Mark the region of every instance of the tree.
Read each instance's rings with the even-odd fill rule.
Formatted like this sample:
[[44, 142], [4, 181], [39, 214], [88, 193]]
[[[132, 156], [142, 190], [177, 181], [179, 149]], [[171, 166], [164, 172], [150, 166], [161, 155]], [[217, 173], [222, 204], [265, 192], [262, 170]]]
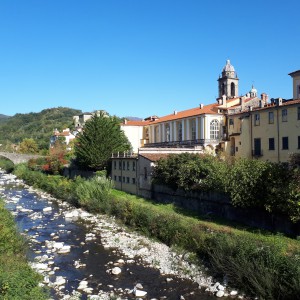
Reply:
[[127, 138], [122, 130], [116, 117], [107, 116], [102, 112], [98, 115], [94, 115], [85, 125], [83, 132], [78, 135], [78, 139], [75, 145], [75, 152], [76, 160], [80, 166], [98, 170], [106, 168], [109, 160], [113, 152], [124, 151], [130, 150], [131, 146]]
[[38, 153], [38, 146], [35, 140], [31, 138], [26, 138], [20, 143], [19, 152], [22, 153], [32, 153], [30, 154]]

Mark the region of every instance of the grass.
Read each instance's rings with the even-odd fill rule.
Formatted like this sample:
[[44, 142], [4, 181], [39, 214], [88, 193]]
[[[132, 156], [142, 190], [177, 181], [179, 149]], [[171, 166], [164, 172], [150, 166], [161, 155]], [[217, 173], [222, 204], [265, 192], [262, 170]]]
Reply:
[[26, 246], [24, 241], [18, 232], [12, 216], [4, 207], [3, 201], [0, 201], [0, 299], [15, 300], [30, 300], [34, 299], [39, 300], [47, 299], [47, 295], [38, 285], [41, 279], [41, 277], [30, 268], [27, 262], [26, 255]]

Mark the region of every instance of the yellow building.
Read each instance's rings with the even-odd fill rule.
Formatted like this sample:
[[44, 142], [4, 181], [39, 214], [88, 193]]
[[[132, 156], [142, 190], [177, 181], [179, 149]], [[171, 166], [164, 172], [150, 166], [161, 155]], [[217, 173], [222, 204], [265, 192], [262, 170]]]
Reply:
[[247, 101], [239, 105], [233, 106], [227, 110], [227, 131], [228, 137], [226, 142], [222, 143], [223, 152], [228, 156], [251, 158], [266, 160], [273, 162], [287, 162], [291, 154], [300, 152], [300, 70], [289, 74], [293, 79], [293, 99], [286, 100], [281, 98], [271, 99], [271, 103], [267, 103], [267, 96], [263, 93], [260, 102], [250, 102], [247, 106]]

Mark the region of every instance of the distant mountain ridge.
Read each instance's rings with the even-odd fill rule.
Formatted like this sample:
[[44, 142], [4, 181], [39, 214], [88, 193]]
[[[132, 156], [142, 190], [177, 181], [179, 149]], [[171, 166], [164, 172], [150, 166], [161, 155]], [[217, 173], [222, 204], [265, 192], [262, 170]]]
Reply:
[[9, 118], [11, 117], [3, 114], [0, 114], [0, 120]]

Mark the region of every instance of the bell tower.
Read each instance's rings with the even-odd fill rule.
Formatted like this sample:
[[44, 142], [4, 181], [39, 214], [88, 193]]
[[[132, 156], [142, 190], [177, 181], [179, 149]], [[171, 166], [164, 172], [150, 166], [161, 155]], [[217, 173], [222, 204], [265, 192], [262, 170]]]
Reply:
[[219, 84], [219, 98], [223, 98], [222, 97], [224, 94], [228, 99], [238, 97], [238, 78], [234, 68], [230, 63], [230, 60], [227, 60], [226, 63], [218, 80]]

